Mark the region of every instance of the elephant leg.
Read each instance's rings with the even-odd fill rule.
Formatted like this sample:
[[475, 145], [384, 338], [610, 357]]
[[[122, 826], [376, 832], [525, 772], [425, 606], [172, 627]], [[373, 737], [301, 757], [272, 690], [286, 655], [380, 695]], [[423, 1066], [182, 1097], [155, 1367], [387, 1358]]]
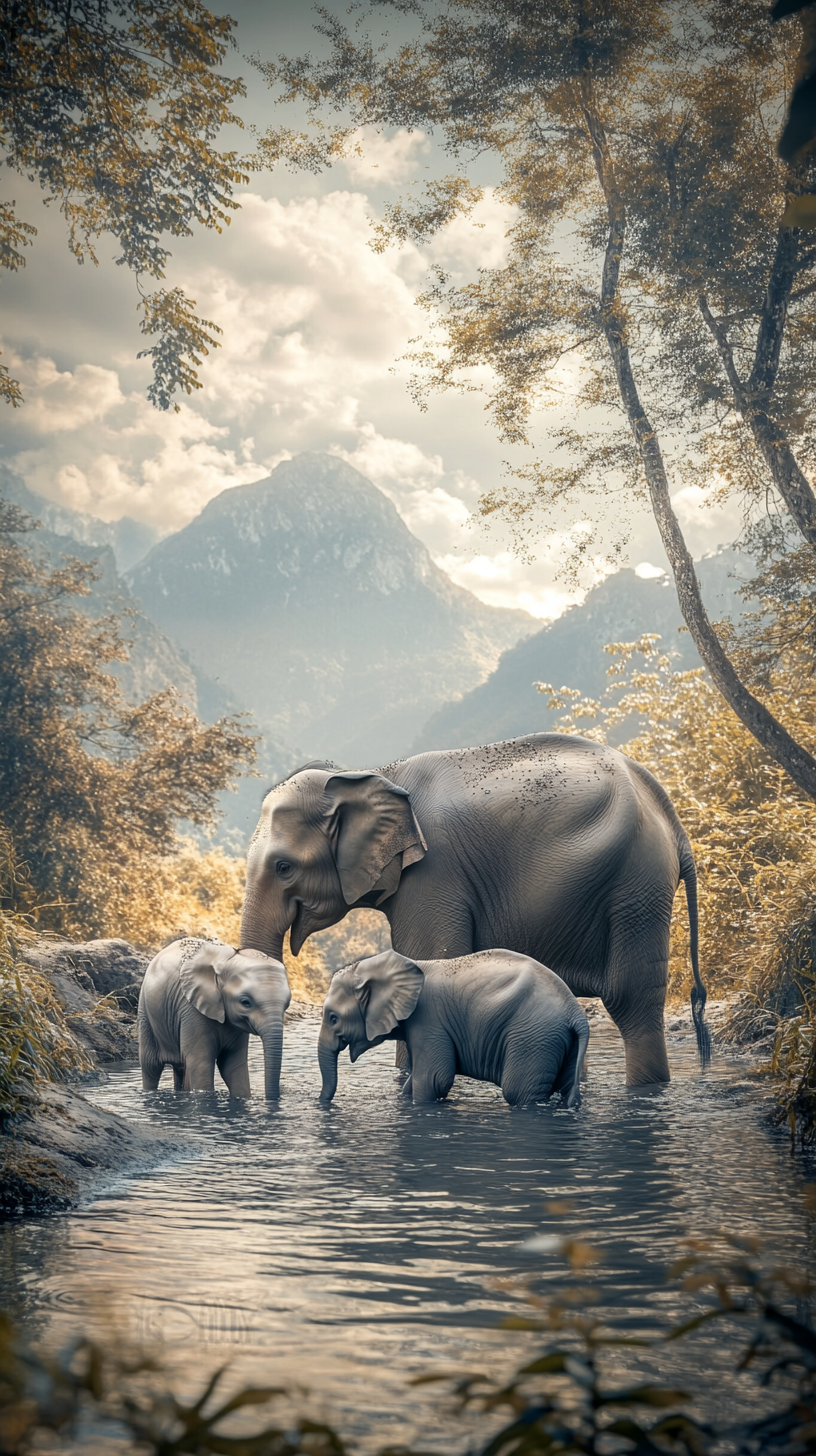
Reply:
[[164, 1066], [159, 1045], [152, 1029], [143, 1004], [140, 998], [137, 1016], [139, 1055], [143, 1090], [153, 1091], [158, 1088]]
[[400, 1070], [410, 1072], [411, 1066], [410, 1054], [407, 1046], [404, 1041], [397, 1039], [395, 1046], [395, 1066]]
[[424, 1034], [421, 1047], [412, 1052], [411, 1090], [414, 1103], [427, 1103], [446, 1099], [454, 1080], [456, 1069], [456, 1055], [453, 1043], [446, 1033], [440, 1031], [433, 1035]]
[[548, 1101], [558, 1074], [558, 1064], [553, 1059], [552, 1064], [540, 1055], [531, 1058], [528, 1041], [514, 1048], [510, 1046], [506, 1054], [502, 1071], [501, 1090], [505, 1101], [511, 1106], [525, 1106], [535, 1102]]
[[173, 1064], [174, 1091], [180, 1091], [185, 1089], [185, 1068], [183, 1063]]
[[217, 1060], [218, 1070], [232, 1096], [248, 1099], [252, 1096], [248, 1068], [247, 1043], [244, 1039], [240, 1044], [223, 1050]]
[[[418, 960], [451, 959], [468, 955], [478, 948], [475, 943], [473, 918], [464, 901], [455, 913], [449, 904], [429, 905], [424, 898], [410, 899], [396, 895], [386, 908], [386, 914], [390, 924], [392, 945], [401, 954]], [[405, 1071], [411, 1067], [404, 1043], [398, 1040], [396, 1044], [395, 1064], [398, 1069]]]
[[[670, 1075], [664, 1030], [664, 1010], [668, 971], [669, 925], [667, 916], [662, 926], [660, 912], [656, 911], [654, 929], [647, 946], [634, 942], [631, 935], [613, 943], [608, 965], [607, 988], [603, 996], [604, 1004], [623, 1038], [626, 1058], [626, 1080], [628, 1087], [670, 1082]], [[634, 911], [631, 918], [637, 923]]]
[[[185, 1090], [204, 1091], [214, 1091], [214, 1078], [216, 1058], [219, 1050], [218, 1043], [206, 1027], [194, 1024], [191, 1028], [190, 1021], [182, 1022], [181, 1035], [181, 1049], [184, 1065], [184, 1086]], [[198, 1016], [198, 1022], [203, 1022], [205, 1018]]]

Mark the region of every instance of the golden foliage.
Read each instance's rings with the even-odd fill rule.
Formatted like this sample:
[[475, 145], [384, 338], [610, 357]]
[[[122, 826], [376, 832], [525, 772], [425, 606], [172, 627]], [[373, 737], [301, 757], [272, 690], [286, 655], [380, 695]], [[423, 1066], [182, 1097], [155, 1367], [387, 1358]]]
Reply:
[[254, 759], [254, 741], [237, 715], [206, 726], [168, 689], [135, 706], [124, 699], [108, 665], [128, 656], [116, 616], [93, 620], [73, 609], [73, 600], [89, 594], [94, 568], [73, 559], [54, 571], [36, 560], [19, 542], [35, 523], [0, 499], [0, 659], [3, 665], [3, 692], [0, 701], [0, 819], [27, 874], [9, 881], [4, 899], [10, 910], [36, 913], [39, 925], [81, 938], [103, 934], [111, 923], [144, 926], [137, 938], [153, 943], [156, 932], [147, 932], [147, 909], [159, 907], [164, 859], [177, 855], [176, 830], [182, 821], [205, 826], [212, 823], [218, 794]]
[[[62, 1007], [48, 978], [25, 964], [25, 951], [35, 938], [30, 926], [23, 918], [0, 910], [0, 1129], [16, 1116], [33, 1089], [42, 1082], [64, 1080], [69, 1074], [89, 1069], [90, 1061], [70, 1030]], [[11, 841], [0, 825], [0, 893], [6, 898], [18, 875]]]

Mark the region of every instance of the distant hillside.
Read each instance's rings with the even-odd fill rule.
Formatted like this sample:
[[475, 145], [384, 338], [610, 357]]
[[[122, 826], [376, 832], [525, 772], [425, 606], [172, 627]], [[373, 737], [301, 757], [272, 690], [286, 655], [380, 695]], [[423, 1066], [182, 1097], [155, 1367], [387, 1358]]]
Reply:
[[0, 466], [0, 494], [21, 507], [52, 532], [91, 546], [111, 548], [117, 570], [122, 573], [136, 564], [158, 539], [158, 533], [152, 528], [127, 516], [110, 523], [93, 516], [56, 503], [29, 489], [22, 477], [5, 467]]
[[[27, 549], [59, 566], [67, 555], [95, 564], [99, 575], [90, 595], [73, 599], [72, 605], [94, 618], [111, 613], [128, 613], [122, 624], [122, 635], [130, 644], [128, 661], [110, 664], [109, 671], [118, 679], [128, 700], [137, 703], [170, 686], [208, 724], [228, 714], [247, 710], [226, 687], [211, 678], [146, 615], [118, 572], [112, 548], [44, 527], [23, 538]], [[303, 761], [307, 755], [283, 742], [272, 730], [260, 723], [257, 730], [264, 735], [258, 746], [257, 778], [240, 779], [236, 791], [223, 794], [218, 804], [224, 816], [215, 838], [236, 853], [242, 853], [258, 818], [262, 796], [268, 786]], [[56, 506], [53, 511], [42, 510], [43, 498], [28, 489], [19, 477], [0, 467], [0, 495], [17, 503], [37, 520], [57, 521], [68, 526], [77, 518], [86, 535], [93, 536], [105, 523]]]
[[328, 455], [306, 454], [279, 465], [267, 480], [223, 491], [186, 528], [158, 543], [128, 577], [146, 612], [197, 661], [286, 740], [303, 743], [311, 755], [324, 755], [349, 765], [375, 764], [405, 753], [428, 716], [446, 699], [471, 689], [494, 669], [503, 650], [534, 630], [535, 622], [525, 613], [489, 607], [450, 581], [404, 524], [391, 502], [367, 479], [345, 463]]
[[[630, 569], [612, 575], [588, 594], [583, 604], [572, 607], [563, 616], [503, 655], [497, 668], [486, 681], [459, 700], [447, 704], [430, 718], [417, 736], [411, 751], [463, 747], [550, 729], [559, 714], [548, 711], [544, 698], [532, 687], [535, 681], [578, 688], [584, 695], [599, 698], [608, 684], [609, 657], [603, 650], [607, 643], [634, 640], [646, 633], [660, 634], [663, 647], [675, 656], [678, 669], [700, 666], [700, 660], [688, 633], [680, 631], [682, 620], [672, 579], [641, 579]], [[739, 581], [750, 574], [750, 563], [729, 549], [696, 564], [709, 614], [713, 621], [744, 609], [738, 593]]]

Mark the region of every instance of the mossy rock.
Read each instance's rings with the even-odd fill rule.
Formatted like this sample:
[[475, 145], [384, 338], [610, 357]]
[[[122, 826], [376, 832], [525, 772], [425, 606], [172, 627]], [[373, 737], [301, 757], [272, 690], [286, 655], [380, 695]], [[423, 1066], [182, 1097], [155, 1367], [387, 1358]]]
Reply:
[[75, 1198], [78, 1185], [61, 1171], [55, 1162], [41, 1154], [33, 1153], [25, 1145], [15, 1145], [14, 1138], [5, 1138], [0, 1149], [0, 1219], [53, 1212], [67, 1208]]

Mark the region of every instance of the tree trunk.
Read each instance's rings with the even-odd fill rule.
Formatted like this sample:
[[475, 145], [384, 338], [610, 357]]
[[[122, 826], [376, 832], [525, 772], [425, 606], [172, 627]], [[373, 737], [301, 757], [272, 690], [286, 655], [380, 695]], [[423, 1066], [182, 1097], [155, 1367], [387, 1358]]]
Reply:
[[810, 798], [816, 802], [816, 760], [785, 729], [741, 681], [707, 617], [693, 562], [671, 503], [669, 485], [658, 439], [640, 401], [626, 339], [626, 322], [619, 305], [618, 284], [626, 230], [626, 210], [616, 182], [604, 127], [593, 105], [589, 80], [582, 85], [582, 105], [599, 181], [607, 203], [609, 233], [601, 286], [600, 324], [607, 343], [617, 379], [620, 396], [643, 464], [652, 508], [676, 584], [680, 608], [698, 652], [719, 691], [749, 732]]
[[816, 546], [816, 494], [799, 466], [784, 430], [758, 402], [772, 388], [778, 357], [773, 353], [763, 370], [759, 368], [759, 359], [748, 385], [742, 381], [738, 373], [724, 324], [713, 315], [706, 299], [701, 295], [699, 302], [700, 312], [715, 342], [733, 395], [735, 406], [751, 430], [756, 444], [791, 517], [807, 542]]

